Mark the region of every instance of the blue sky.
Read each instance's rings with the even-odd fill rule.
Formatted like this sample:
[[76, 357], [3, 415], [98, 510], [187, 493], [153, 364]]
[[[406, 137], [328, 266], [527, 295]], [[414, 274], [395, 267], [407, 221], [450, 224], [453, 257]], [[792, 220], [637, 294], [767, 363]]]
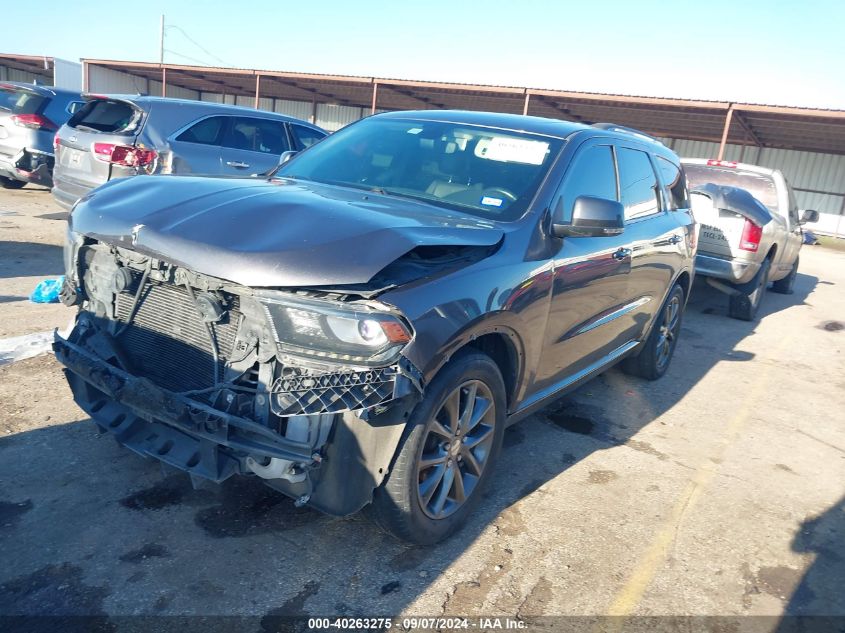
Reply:
[[[81, 57], [157, 61], [159, 17], [164, 12], [168, 25], [165, 61], [280, 70], [509, 85], [656, 96], [696, 98], [845, 109], [845, 3], [840, 0], [776, 1], [619, 1], [593, 0], [585, 2], [465, 0], [347, 1], [333, 0], [216, 2], [110, 2], [46, 0], [35, 10], [27, 3], [11, 3], [4, 8], [0, 52], [50, 55], [74, 60]], [[203, 47], [197, 48], [177, 26]]]

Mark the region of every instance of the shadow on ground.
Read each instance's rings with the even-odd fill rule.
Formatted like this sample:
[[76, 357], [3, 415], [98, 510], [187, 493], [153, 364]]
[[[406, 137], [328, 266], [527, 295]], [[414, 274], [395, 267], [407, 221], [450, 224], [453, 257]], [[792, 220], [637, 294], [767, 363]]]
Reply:
[[21, 242], [0, 240], [0, 279], [7, 278], [38, 276], [54, 276], [63, 274], [64, 270], [63, 259], [63, 247], [54, 245], [30, 242]]
[[[398, 613], [418, 597], [488, 529], [496, 532], [492, 548], [485, 548], [483, 568], [476, 581], [458, 583], [443, 600], [443, 614], [473, 614], [512, 561], [507, 539], [524, 532], [531, 521], [514, 503], [531, 494], [543, 494], [542, 486], [594, 452], [622, 445], [662, 461], [670, 458], [635, 436], [673, 406], [719, 362], [746, 362], [754, 357], [736, 347], [754, 332], [755, 324], [727, 319], [725, 297], [697, 282], [687, 313], [670, 378], [653, 383], [635, 380], [612, 370], [506, 432], [504, 452], [485, 498], [465, 529], [446, 542], [431, 548], [410, 547], [385, 537], [360, 515], [337, 520], [308, 509], [295, 509], [292, 502], [253, 479], [241, 478], [194, 490], [184, 474], [161, 475], [159, 466], [115, 445], [109, 436], [97, 435], [94, 425], [84, 421], [49, 427], [0, 438], [0, 481], [4, 482], [0, 507], [0, 614], [100, 615], [141, 614], [246, 614], [264, 617], [263, 630], [275, 628], [273, 616], [324, 614], [355, 616]], [[810, 536], [796, 536], [796, 544], [820, 553], [805, 579], [810, 591], [842, 586], [842, 504], [814, 523], [804, 524]], [[799, 274], [794, 296], [767, 295], [760, 318], [806, 301], [818, 279]], [[601, 471], [584, 484], [584, 496], [612, 475]], [[543, 614], [546, 604], [537, 596], [529, 608]], [[65, 385], [57, 402], [69, 407]]]

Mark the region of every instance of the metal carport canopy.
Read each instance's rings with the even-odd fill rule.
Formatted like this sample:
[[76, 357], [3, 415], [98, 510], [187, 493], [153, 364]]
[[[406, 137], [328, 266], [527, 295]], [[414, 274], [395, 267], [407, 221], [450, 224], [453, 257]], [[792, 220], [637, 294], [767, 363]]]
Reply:
[[83, 59], [84, 85], [87, 91], [89, 66], [97, 66], [164, 83], [164, 96], [168, 86], [177, 86], [195, 91], [254, 96], [257, 107], [259, 97], [266, 97], [368, 108], [372, 113], [379, 109], [463, 109], [518, 113], [592, 123], [602, 121], [633, 127], [656, 136], [721, 143], [721, 155], [726, 144], [747, 145], [845, 155], [845, 110], [821, 109], [697, 100], [632, 96], [514, 87], [405, 80], [365, 77], [91, 59]]
[[45, 56], [35, 56], [8, 54], [0, 54], [0, 65], [9, 68], [33, 74], [43, 78], [45, 85], [52, 85], [54, 78], [53, 70], [54, 66], [54, 58]]

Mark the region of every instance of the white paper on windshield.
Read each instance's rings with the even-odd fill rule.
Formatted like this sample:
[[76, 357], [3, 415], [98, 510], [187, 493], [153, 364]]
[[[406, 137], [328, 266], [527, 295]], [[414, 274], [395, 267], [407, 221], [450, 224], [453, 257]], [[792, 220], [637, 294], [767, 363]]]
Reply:
[[549, 146], [547, 142], [513, 138], [509, 137], [494, 137], [489, 139], [483, 139], [476, 145], [475, 152], [476, 156], [490, 160], [505, 162], [512, 162], [535, 165], [543, 164]]

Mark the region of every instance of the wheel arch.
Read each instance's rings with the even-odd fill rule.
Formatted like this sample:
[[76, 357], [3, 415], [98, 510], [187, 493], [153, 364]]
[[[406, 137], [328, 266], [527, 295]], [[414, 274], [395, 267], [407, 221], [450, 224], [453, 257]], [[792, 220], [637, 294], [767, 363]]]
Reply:
[[467, 348], [479, 351], [489, 356], [498, 367], [506, 387], [506, 394], [507, 411], [512, 411], [516, 403], [524, 377], [526, 364], [524, 343], [514, 328], [504, 322], [506, 313], [498, 313], [499, 317], [491, 315], [484, 320], [472, 323], [454, 335], [438, 354], [434, 356], [423, 372], [426, 382], [430, 382], [457, 353]]

